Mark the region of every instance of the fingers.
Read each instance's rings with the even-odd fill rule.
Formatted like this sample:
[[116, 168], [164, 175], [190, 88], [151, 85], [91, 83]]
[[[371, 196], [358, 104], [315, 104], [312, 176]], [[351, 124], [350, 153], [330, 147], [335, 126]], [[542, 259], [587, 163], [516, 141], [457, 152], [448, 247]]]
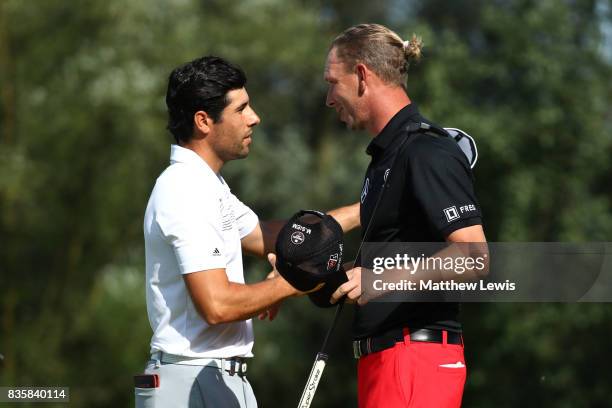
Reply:
[[270, 321], [274, 320], [278, 313], [280, 309], [280, 303], [278, 303], [274, 305], [268, 310], [268, 314], [269, 320]]
[[279, 275], [278, 271], [276, 269], [276, 255], [273, 253], [269, 253], [267, 256], [268, 261], [272, 267], [272, 271], [267, 274], [266, 279], [271, 279]]
[[309, 294], [317, 291], [322, 288], [325, 284], [324, 282], [319, 284], [316, 287], [310, 290], [301, 293], [304, 294]]
[[330, 303], [333, 304], [337, 303], [340, 299], [346, 295], [347, 297], [346, 302], [350, 303], [354, 302], [355, 298], [352, 298], [348, 295], [352, 293], [354, 297], [356, 293], [360, 293], [360, 288], [357, 287], [354, 282], [349, 281], [338, 287], [332, 295], [330, 299]]
[[359, 300], [361, 296], [361, 268], [357, 267], [346, 272], [348, 281], [339, 286], [336, 290], [332, 295], [330, 299], [330, 303], [333, 304], [337, 303], [343, 296], [346, 296], [346, 302], [352, 303]]
[[362, 306], [368, 303], [369, 299], [365, 296], [361, 296], [357, 301], [357, 304], [360, 306]]
[[266, 320], [267, 317], [269, 321], [270, 321], [274, 320], [277, 315], [278, 315], [280, 308], [282, 302], [278, 302], [259, 314], [258, 317], [259, 320]]
[[273, 270], [276, 270], [276, 255], [273, 253], [268, 253], [267, 258]]

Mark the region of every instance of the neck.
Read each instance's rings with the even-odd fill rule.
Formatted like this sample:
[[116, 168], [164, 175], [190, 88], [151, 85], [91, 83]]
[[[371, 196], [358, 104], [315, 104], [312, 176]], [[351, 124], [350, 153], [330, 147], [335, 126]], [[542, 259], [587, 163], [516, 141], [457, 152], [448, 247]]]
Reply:
[[193, 151], [206, 162], [208, 166], [212, 169], [215, 174], [219, 174], [220, 171], [224, 164], [224, 162], [207, 146], [204, 143], [193, 140], [187, 143], [180, 143], [181, 147], [189, 149]]
[[372, 100], [370, 112], [370, 122], [366, 129], [370, 134], [374, 136], [378, 135], [394, 116], [402, 109], [412, 102], [402, 87], [388, 87], [383, 90], [373, 97]]

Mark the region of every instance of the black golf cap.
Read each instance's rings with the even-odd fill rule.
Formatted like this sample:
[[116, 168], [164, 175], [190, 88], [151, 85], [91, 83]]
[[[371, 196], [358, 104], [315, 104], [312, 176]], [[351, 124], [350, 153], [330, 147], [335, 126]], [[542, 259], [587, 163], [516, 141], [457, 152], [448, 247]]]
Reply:
[[343, 235], [342, 228], [333, 217], [318, 211], [302, 210], [291, 217], [279, 233], [276, 243], [276, 267], [279, 272], [292, 286], [301, 291], [313, 290], [318, 284], [325, 282], [325, 286], [321, 290], [309, 294], [310, 299], [320, 307], [330, 306], [329, 301], [330, 296], [341, 283], [347, 280], [346, 275], [342, 269], [343, 249]]

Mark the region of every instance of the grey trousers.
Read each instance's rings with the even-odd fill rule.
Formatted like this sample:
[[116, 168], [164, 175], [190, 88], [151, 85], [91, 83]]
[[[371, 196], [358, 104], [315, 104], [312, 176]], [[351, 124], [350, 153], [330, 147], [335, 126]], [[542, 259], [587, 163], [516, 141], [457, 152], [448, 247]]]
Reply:
[[160, 388], [135, 388], [135, 400], [137, 408], [172, 408], [176, 407], [201, 408], [257, 408], [257, 403], [252, 388], [246, 377], [235, 374], [231, 376], [226, 371], [216, 367], [160, 363], [156, 368], [156, 360], [150, 360], [145, 369], [145, 374], [158, 374], [160, 379]]

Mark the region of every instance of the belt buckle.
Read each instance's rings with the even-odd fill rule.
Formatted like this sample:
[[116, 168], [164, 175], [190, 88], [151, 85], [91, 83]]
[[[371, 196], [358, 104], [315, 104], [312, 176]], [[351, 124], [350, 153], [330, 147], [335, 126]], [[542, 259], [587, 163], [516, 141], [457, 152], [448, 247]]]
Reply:
[[227, 360], [230, 364], [230, 369], [224, 371], [227, 371], [230, 376], [232, 376], [238, 373], [240, 375], [245, 375], [245, 374], [247, 370], [247, 364], [242, 358], [238, 358], [234, 357]]
[[234, 376], [236, 373], [236, 367], [237, 361], [234, 359], [236, 358], [230, 358], [226, 360], [229, 362], [230, 366], [229, 370], [227, 369], [224, 370], [227, 371], [229, 375], [230, 376]]
[[362, 355], [360, 345], [360, 340], [354, 340], [353, 343], [353, 354], [355, 359], [359, 359], [361, 356]]

